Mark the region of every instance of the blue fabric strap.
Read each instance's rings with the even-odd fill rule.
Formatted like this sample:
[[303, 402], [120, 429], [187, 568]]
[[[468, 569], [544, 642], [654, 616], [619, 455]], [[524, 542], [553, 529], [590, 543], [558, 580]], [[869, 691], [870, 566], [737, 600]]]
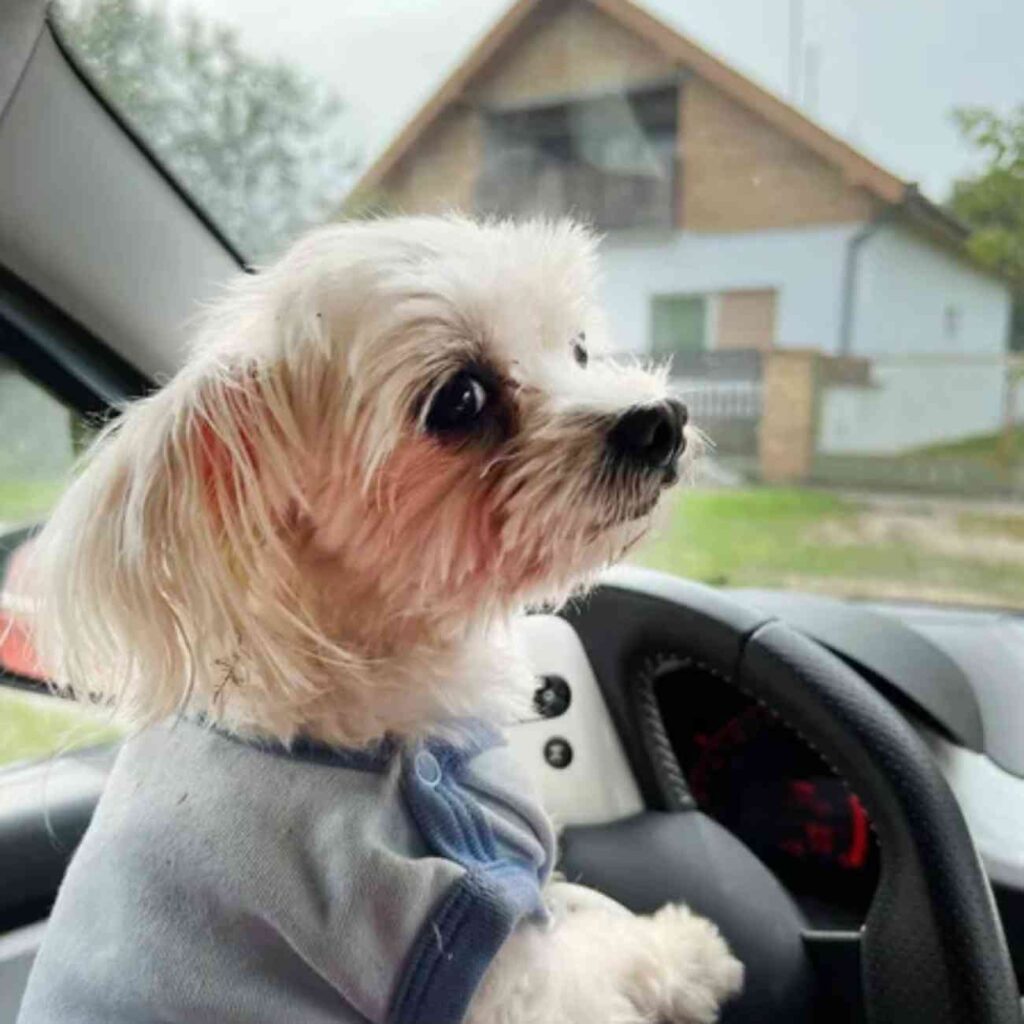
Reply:
[[532, 909], [520, 898], [537, 892], [537, 878], [526, 876], [518, 866], [505, 869], [469, 872], [454, 886], [419, 934], [389, 1016], [389, 1024], [460, 1024], [487, 968], [520, 919]]
[[430, 852], [461, 865], [467, 872], [426, 919], [411, 950], [389, 1013], [388, 1024], [460, 1024], [487, 967], [520, 920], [528, 916], [546, 917], [540, 890], [549, 869], [543, 843], [524, 835], [521, 842], [499, 841], [474, 788], [471, 764], [473, 758], [501, 739], [495, 734], [476, 734], [460, 745], [431, 739], [403, 752], [402, 789], [407, 806]]

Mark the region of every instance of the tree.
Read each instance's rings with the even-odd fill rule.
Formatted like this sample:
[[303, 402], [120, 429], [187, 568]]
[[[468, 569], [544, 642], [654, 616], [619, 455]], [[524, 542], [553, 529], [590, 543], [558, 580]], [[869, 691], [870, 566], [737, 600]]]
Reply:
[[1011, 335], [1011, 348], [1024, 351], [1024, 104], [1020, 104], [1004, 117], [989, 109], [978, 107], [956, 109], [952, 115], [964, 139], [983, 155], [986, 166], [978, 175], [955, 182], [949, 206], [972, 230], [967, 248], [979, 262], [1004, 274], [1014, 285], [1015, 294]]
[[334, 92], [284, 62], [255, 56], [243, 50], [235, 29], [204, 21], [198, 14], [185, 12], [174, 18], [141, 0], [84, 0], [60, 6], [60, 27], [86, 72], [112, 104], [127, 118], [166, 166], [247, 257], [261, 259], [270, 256], [305, 227], [322, 220], [335, 210], [356, 166], [356, 154], [344, 131], [344, 107]]

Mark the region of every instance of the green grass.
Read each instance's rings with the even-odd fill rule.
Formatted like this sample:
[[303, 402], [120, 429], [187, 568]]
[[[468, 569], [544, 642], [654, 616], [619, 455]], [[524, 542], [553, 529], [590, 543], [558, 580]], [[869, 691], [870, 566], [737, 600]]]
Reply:
[[0, 688], [0, 766], [37, 760], [67, 751], [112, 741], [118, 737], [118, 731], [105, 721], [86, 709], [55, 697], [39, 696]]
[[667, 523], [643, 549], [639, 561], [656, 568], [711, 583], [735, 584], [772, 571], [782, 572], [795, 567], [827, 570], [836, 555], [799, 541], [807, 529], [825, 519], [849, 516], [853, 509], [841, 499], [827, 493], [793, 489], [760, 488], [743, 490], [693, 491], [680, 495]]
[[66, 483], [64, 480], [22, 480], [6, 478], [0, 478], [0, 522], [16, 523], [29, 522], [42, 516], [51, 508]]
[[[905, 539], [872, 542], [858, 538], [855, 527], [871, 511], [854, 501], [821, 491], [795, 489], [761, 488], [740, 490], [696, 491], [681, 494], [665, 525], [638, 552], [634, 560], [644, 565], [717, 585], [803, 587], [861, 596], [896, 596], [925, 600], [939, 599], [1019, 607], [1024, 606], [1024, 564], [973, 556], [968, 542], [958, 554], [940, 553]], [[966, 531], [994, 530], [1000, 525], [1004, 535], [1024, 537], [1024, 518], [992, 517], [966, 515]], [[959, 534], [962, 515], [952, 528]]]

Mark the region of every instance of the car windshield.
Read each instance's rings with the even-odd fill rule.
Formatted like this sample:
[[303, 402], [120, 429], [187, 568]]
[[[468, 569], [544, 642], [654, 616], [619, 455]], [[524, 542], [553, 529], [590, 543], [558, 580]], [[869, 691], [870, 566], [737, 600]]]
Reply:
[[751, 4], [745, 0], [461, 0], [204, 0], [64, 0], [55, 18], [67, 46], [87, 74], [240, 252], [256, 264], [271, 258], [307, 226], [338, 218], [458, 209], [485, 215], [577, 215], [602, 232], [603, 297], [619, 351], [669, 362], [674, 383], [708, 442], [691, 487], [678, 491], [636, 561], [718, 585], [788, 588], [862, 598], [1024, 608], [1024, 299], [1024, 83], [1019, 72], [1024, 6], [995, 0], [818, 0]]

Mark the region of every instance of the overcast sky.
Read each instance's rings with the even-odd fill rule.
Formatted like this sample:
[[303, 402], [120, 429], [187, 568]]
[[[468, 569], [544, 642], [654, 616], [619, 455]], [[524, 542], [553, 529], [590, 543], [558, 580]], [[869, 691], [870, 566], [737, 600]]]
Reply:
[[[817, 68], [817, 85], [803, 101], [805, 111], [904, 178], [918, 182], [932, 198], [944, 199], [952, 180], [972, 167], [970, 155], [959, 142], [948, 113], [955, 105], [986, 104], [1004, 110], [1024, 100], [1024, 0], [803, 0], [804, 41]], [[348, 105], [356, 138], [368, 160], [379, 151], [512, 0], [201, 0], [160, 0], [171, 7], [189, 6], [240, 28], [246, 44], [254, 50], [300, 63], [308, 73], [331, 83]], [[783, 96], [788, 94], [790, 0], [647, 0], [648, 8], [759, 82]]]

